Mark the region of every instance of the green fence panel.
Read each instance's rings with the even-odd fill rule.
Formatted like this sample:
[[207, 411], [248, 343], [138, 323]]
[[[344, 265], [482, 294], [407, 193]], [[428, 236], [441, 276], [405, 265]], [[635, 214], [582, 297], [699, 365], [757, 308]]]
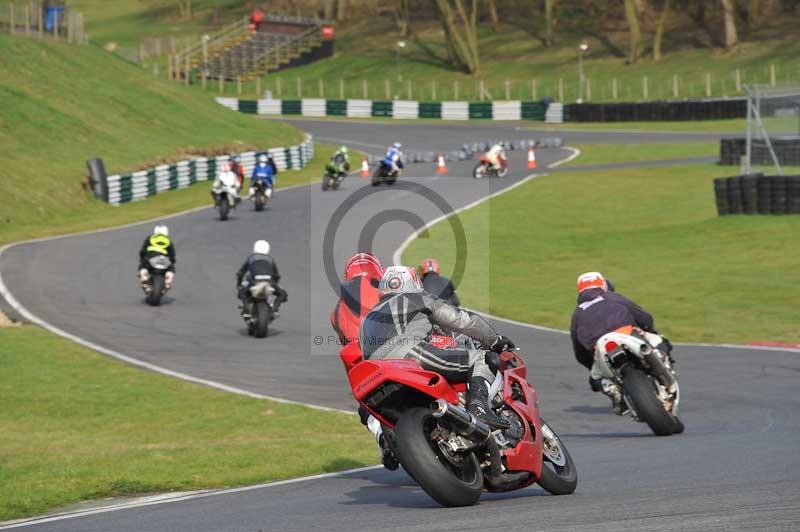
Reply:
[[419, 102], [418, 115], [421, 118], [441, 118], [441, 110], [442, 106], [440, 102]]
[[372, 101], [372, 117], [393, 117], [393, 101]]
[[540, 102], [524, 101], [521, 104], [521, 118], [524, 119], [543, 121], [545, 120], [546, 106]]
[[147, 173], [147, 195], [150, 196], [157, 194], [156, 185], [156, 175], [154, 169], [150, 169]]
[[287, 168], [288, 169], [289, 169], [293, 168], [291, 152], [291, 148], [284, 148], [284, 152], [286, 160]]
[[250, 114], [258, 114], [258, 100], [238, 100], [238, 110], [243, 113]]
[[346, 116], [347, 112], [347, 100], [326, 100], [326, 115], [331, 116]]
[[169, 172], [169, 181], [171, 190], [178, 188], [178, 170], [176, 165], [170, 165], [168, 170]]
[[492, 102], [469, 102], [469, 119], [493, 119]]
[[119, 179], [120, 189], [119, 188], [120, 199], [120, 203], [128, 202], [131, 201], [133, 196], [132, 191], [132, 175], [128, 174], [124, 175], [121, 175]]
[[281, 106], [281, 110], [282, 114], [287, 115], [298, 115], [302, 114], [302, 100], [282, 100]]

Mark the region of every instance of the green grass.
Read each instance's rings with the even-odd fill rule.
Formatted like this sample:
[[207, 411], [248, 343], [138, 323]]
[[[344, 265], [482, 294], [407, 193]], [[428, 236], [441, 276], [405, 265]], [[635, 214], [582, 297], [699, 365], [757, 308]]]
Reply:
[[109, 173], [119, 173], [143, 168], [157, 162], [178, 160], [191, 154], [290, 145], [301, 141], [301, 132], [289, 125], [266, 121], [233, 112], [218, 105], [207, 96], [179, 85], [155, 80], [137, 67], [92, 46], [76, 46], [24, 38], [13, 38], [0, 34], [0, 152], [3, 156], [3, 177], [0, 181], [0, 243], [119, 222], [176, 210], [192, 203], [187, 198], [192, 194], [172, 193], [147, 204], [117, 209], [95, 199], [83, 189], [87, 174], [85, 160], [102, 156]]
[[[380, 19], [360, 22], [339, 30], [336, 56], [306, 66], [290, 69], [267, 76], [267, 85], [277, 94], [277, 79], [282, 80], [281, 97], [319, 97], [318, 79], [325, 80], [325, 97], [339, 98], [339, 79], [345, 80], [345, 97], [362, 98], [362, 80], [368, 81], [370, 99], [385, 99], [385, 80], [391, 81], [391, 96], [421, 100], [438, 100], [455, 99], [453, 81], [459, 81], [459, 99], [477, 99], [477, 81], [482, 78], [494, 99], [505, 99], [504, 80], [512, 81], [510, 99], [531, 99], [531, 80], [537, 80], [537, 97], [548, 95], [557, 98], [559, 78], [565, 83], [564, 100], [572, 103], [578, 96], [578, 75], [577, 56], [574, 45], [581, 40], [563, 36], [560, 45], [550, 49], [543, 48], [540, 42], [524, 31], [508, 25], [496, 33], [488, 26], [481, 29], [482, 71], [478, 76], [472, 76], [452, 70], [443, 60], [445, 52], [440, 28], [436, 25], [418, 25], [398, 61], [395, 47], [399, 36], [388, 20]], [[584, 63], [586, 76], [590, 80], [592, 101], [610, 101], [612, 80], [617, 79], [619, 101], [642, 100], [642, 77], [648, 77], [649, 99], [672, 98], [672, 75], [677, 74], [680, 79], [680, 98], [705, 96], [705, 73], [712, 75], [712, 96], [736, 95], [734, 71], [741, 69], [742, 83], [769, 82], [769, 63], [775, 64], [778, 81], [800, 83], [800, 41], [788, 38], [792, 30], [786, 29], [786, 38], [743, 43], [736, 52], [727, 54], [705, 48], [671, 49], [659, 64], [646, 58], [634, 65], [626, 65], [624, 60], [599, 41], [589, 39], [591, 50]], [[301, 78], [303, 90], [298, 95], [296, 81]], [[408, 93], [407, 80], [412, 80], [412, 92]], [[437, 93], [434, 99], [432, 84], [437, 82]], [[398, 64], [402, 82], [397, 80]]]
[[[508, 194], [499, 196], [459, 216], [467, 233], [467, 272], [458, 288], [464, 304], [517, 320], [566, 329], [575, 303], [575, 278], [584, 271], [601, 270], [614, 280], [620, 292], [636, 300], [653, 313], [660, 330], [677, 341], [745, 342], [762, 340], [800, 342], [792, 287], [800, 286], [800, 216], [716, 216], [711, 179], [736, 174], [734, 169], [712, 165], [694, 165], [678, 167], [613, 170], [584, 173], [560, 173], [538, 178]], [[428, 238], [416, 239], [403, 258], [413, 264], [432, 253], [451, 269], [456, 255], [448, 223], [433, 227]]]
[[628, 162], [698, 157], [719, 155], [719, 144], [707, 143], [689, 143], [677, 142], [675, 143], [617, 144], [599, 144], [579, 145], [575, 146], [582, 154], [568, 165], [577, 166], [595, 164], [616, 163], [622, 161]]
[[0, 329], [0, 489], [0, 521], [37, 514], [86, 499], [170, 491], [243, 485], [369, 465], [378, 461], [373, 442], [355, 416], [242, 397], [144, 371], [119, 363], [33, 326]]

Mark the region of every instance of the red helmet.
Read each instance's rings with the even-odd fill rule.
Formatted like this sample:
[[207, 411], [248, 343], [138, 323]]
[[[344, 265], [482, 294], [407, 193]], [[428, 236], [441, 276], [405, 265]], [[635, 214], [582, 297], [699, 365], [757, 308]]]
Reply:
[[349, 258], [345, 267], [345, 281], [349, 280], [357, 276], [365, 276], [371, 279], [379, 280], [383, 274], [383, 269], [380, 262], [376, 256], [371, 253], [365, 252], [354, 254]]
[[435, 259], [430, 258], [426, 258], [421, 262], [420, 267], [420, 273], [423, 278], [429, 273], [433, 272], [439, 275], [440, 271], [440, 266], [439, 262]]

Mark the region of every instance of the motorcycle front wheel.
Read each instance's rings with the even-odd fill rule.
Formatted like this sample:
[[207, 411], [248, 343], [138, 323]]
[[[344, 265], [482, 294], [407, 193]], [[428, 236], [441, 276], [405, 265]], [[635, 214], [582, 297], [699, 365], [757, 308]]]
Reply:
[[322, 191], [327, 191], [330, 185], [330, 180], [331, 180], [330, 176], [327, 174], [323, 177], [322, 181], [322, 185], [321, 187]]
[[431, 438], [431, 433], [438, 424], [430, 409], [419, 407], [407, 410], [400, 418], [394, 432], [397, 456], [404, 468], [426, 493], [443, 506], [448, 507], [470, 506], [476, 504], [483, 490], [484, 479], [480, 464], [474, 453], [463, 454], [455, 456], [445, 454]]
[[543, 444], [543, 458], [542, 473], [538, 483], [544, 489], [554, 495], [564, 495], [573, 493], [577, 486], [577, 472], [575, 464], [568, 450], [558, 436], [545, 421], [541, 419], [541, 428]]
[[151, 306], [159, 306], [164, 289], [165, 283], [164, 277], [161, 275], [152, 275], [151, 280], [150, 291], [147, 295], [146, 300], [147, 304]]
[[254, 198], [255, 210], [259, 212], [263, 210], [266, 204], [266, 197], [262, 192], [257, 192]]
[[219, 215], [219, 220], [224, 221], [228, 219], [229, 211], [230, 206], [227, 197], [222, 197], [219, 201], [218, 205]]
[[664, 405], [658, 397], [658, 392], [656, 386], [651, 377], [638, 368], [629, 367], [623, 369], [622, 376], [624, 394], [629, 400], [638, 417], [647, 424], [654, 433], [660, 437], [683, 432], [683, 423], [665, 409]]
[[255, 306], [255, 311], [253, 316], [254, 322], [254, 336], [257, 338], [263, 338], [268, 336], [268, 326], [271, 319], [271, 311], [266, 301], [258, 301]]

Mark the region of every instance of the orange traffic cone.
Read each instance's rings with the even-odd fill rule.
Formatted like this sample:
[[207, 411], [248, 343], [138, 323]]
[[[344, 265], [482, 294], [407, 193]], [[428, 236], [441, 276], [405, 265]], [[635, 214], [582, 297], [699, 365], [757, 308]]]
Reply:
[[534, 148], [530, 147], [528, 151], [528, 159], [527, 168], [530, 169], [536, 169], [537, 167]]
[[362, 178], [366, 178], [369, 177], [370, 173], [368, 159], [363, 157], [362, 161], [361, 170], [360, 174]]
[[437, 170], [438, 174], [442, 175], [447, 173], [448, 171], [446, 164], [444, 155], [441, 153], [439, 153], [438, 158], [437, 166]]

